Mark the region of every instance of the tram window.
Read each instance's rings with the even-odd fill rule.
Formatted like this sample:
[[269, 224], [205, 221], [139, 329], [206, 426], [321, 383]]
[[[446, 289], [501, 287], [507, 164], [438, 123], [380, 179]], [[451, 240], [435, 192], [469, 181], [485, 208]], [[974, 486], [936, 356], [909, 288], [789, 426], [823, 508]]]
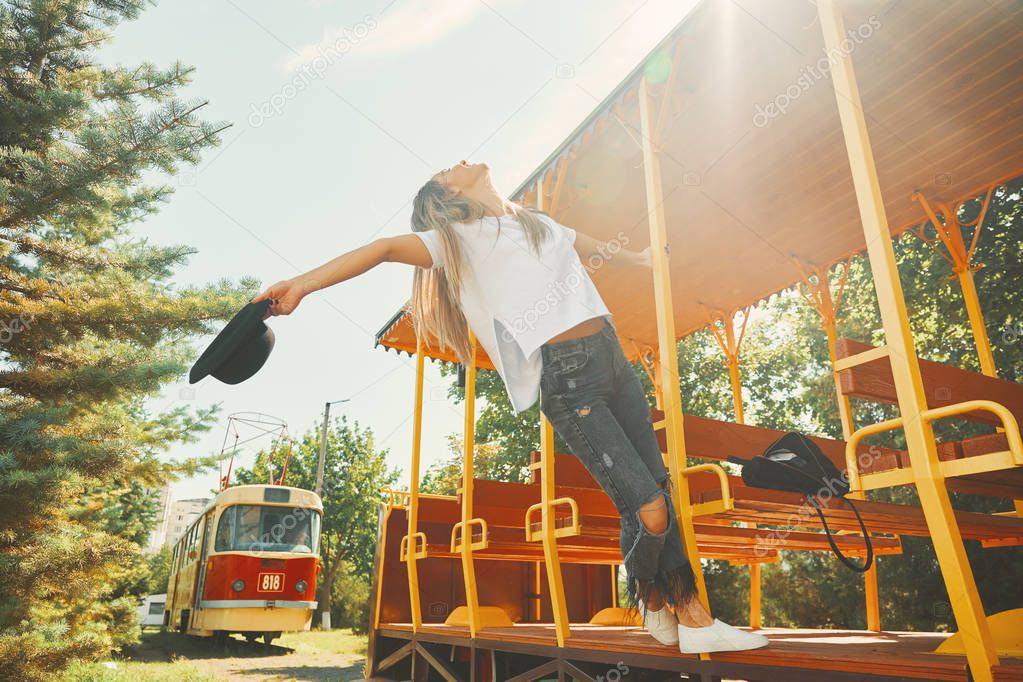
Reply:
[[216, 534], [215, 551], [236, 551], [241, 550], [316, 553], [320, 529], [320, 513], [306, 508], [252, 505], [235, 505], [222, 512]]
[[269, 487], [264, 490], [264, 502], [285, 503], [290, 502], [290, 490], [283, 488], [269, 488]]
[[233, 523], [231, 519], [233, 515], [235, 507], [229, 507], [222, 512], [218, 522], [215, 540], [215, 548], [218, 552], [223, 548], [231, 546], [232, 540], [231, 534]]

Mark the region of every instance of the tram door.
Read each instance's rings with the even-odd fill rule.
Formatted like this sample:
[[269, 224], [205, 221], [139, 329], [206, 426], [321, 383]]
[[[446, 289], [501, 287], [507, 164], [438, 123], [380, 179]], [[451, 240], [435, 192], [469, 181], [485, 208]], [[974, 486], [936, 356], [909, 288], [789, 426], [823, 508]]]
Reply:
[[196, 583], [196, 588], [194, 597], [193, 612], [197, 616], [201, 614], [202, 609], [201, 605], [204, 593], [207, 564], [207, 557], [210, 537], [212, 532], [214, 512], [210, 511], [205, 517], [203, 522], [204, 528], [198, 554], [198, 577]]

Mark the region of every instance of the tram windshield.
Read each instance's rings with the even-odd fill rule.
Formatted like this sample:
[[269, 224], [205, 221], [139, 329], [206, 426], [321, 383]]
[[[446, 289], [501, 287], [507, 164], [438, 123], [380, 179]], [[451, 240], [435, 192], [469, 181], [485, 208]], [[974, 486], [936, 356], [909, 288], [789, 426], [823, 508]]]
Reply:
[[224, 510], [218, 524], [215, 545], [215, 551], [256, 551], [317, 553], [320, 530], [320, 513], [308, 508], [258, 505], [233, 505]]

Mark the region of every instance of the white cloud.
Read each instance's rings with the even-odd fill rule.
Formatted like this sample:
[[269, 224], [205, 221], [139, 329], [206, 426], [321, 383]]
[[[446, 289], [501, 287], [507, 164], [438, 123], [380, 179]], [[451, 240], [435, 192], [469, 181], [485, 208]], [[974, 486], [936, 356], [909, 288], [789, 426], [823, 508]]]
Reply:
[[405, 51], [437, 41], [468, 23], [471, 18], [485, 9], [485, 5], [477, 0], [446, 0], [442, 4], [425, 0], [407, 0], [393, 3], [380, 17], [368, 15], [361, 21], [354, 25], [326, 28], [320, 41], [307, 44], [298, 49], [298, 53], [285, 63], [285, 69], [290, 71], [310, 63], [319, 56], [332, 49], [338, 50], [339, 46], [359, 44], [352, 54], [389, 54]]

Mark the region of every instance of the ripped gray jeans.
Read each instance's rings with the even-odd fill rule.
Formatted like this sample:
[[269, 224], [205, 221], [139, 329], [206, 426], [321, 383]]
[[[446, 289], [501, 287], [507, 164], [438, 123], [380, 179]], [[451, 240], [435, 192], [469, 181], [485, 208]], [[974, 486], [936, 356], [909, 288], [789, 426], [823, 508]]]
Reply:
[[[624, 565], [630, 577], [630, 595], [636, 594], [632, 579], [657, 585], [669, 603], [676, 603], [680, 594], [688, 596], [694, 588], [691, 582], [692, 571], [684, 551], [669, 492], [668, 475], [653, 429], [649, 406], [640, 382], [619, 344], [613, 325], [606, 317], [604, 329], [592, 335], [542, 346], [541, 409], [556, 431], [612, 500], [620, 515], [620, 542]], [[639, 510], [645, 504], [655, 500], [661, 494], [667, 502], [668, 526], [662, 533], [650, 532], [640, 519]], [[679, 585], [682, 581], [682, 593], [671, 587]]]

